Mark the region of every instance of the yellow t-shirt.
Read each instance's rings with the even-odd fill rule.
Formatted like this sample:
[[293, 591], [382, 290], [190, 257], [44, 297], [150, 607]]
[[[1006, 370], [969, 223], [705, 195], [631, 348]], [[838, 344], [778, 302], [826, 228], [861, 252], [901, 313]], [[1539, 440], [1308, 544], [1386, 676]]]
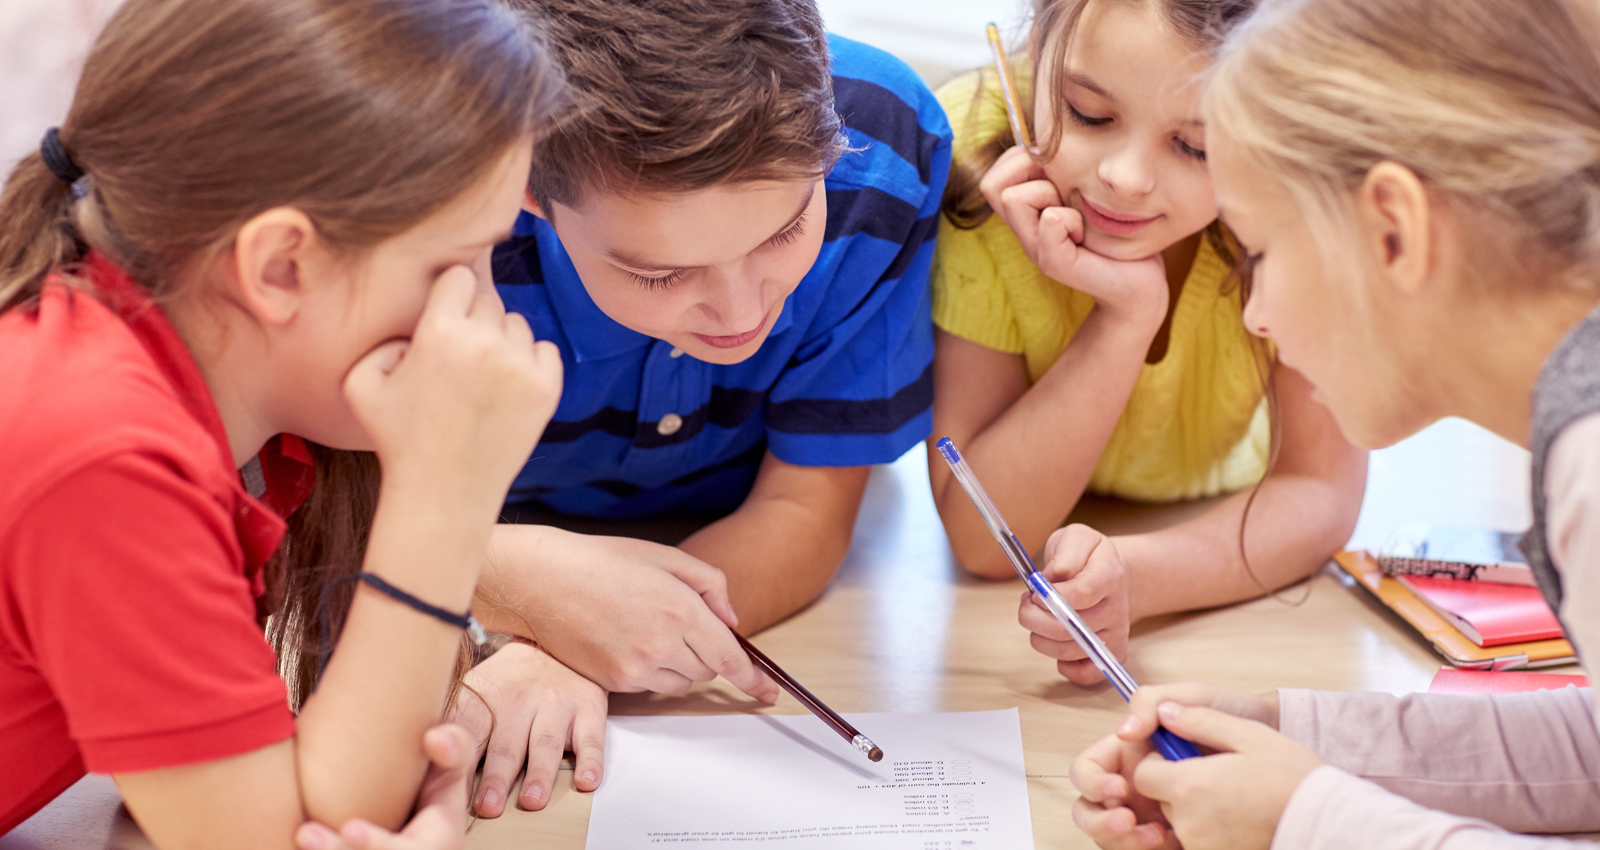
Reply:
[[[1204, 239], [1173, 311], [1168, 351], [1159, 363], [1146, 364], [1088, 482], [1090, 492], [1144, 501], [1167, 501], [1196, 498], [1248, 488], [1264, 475], [1270, 444], [1270, 431], [1257, 356], [1243, 323], [1238, 287], [1228, 285], [1230, 268]], [[960, 230], [941, 218], [933, 270], [933, 319], [940, 329], [993, 349], [1023, 355], [1031, 382], [1037, 382], [1059, 357], [1096, 303], [1090, 296], [1046, 277], [1029, 259], [1005, 220], [995, 214], [974, 230]], [[1003, 100], [992, 82], [974, 105], [979, 78], [975, 72], [952, 80], [937, 92], [955, 131], [953, 155], [959, 161], [1009, 127]]]

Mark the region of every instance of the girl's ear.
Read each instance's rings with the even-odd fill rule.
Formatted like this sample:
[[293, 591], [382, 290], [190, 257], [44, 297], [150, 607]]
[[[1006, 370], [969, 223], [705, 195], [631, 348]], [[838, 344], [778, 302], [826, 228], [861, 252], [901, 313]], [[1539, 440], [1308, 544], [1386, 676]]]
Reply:
[[239, 231], [234, 245], [235, 296], [250, 314], [265, 325], [284, 325], [293, 320], [301, 308], [306, 292], [306, 276], [317, 237], [315, 227], [306, 215], [297, 208], [279, 207], [264, 212], [249, 220]]
[[1387, 283], [1402, 294], [1415, 294], [1425, 287], [1436, 270], [1436, 249], [1433, 230], [1434, 224], [1429, 194], [1422, 182], [1410, 169], [1393, 162], [1383, 162], [1371, 167], [1358, 192], [1357, 213], [1361, 250], [1368, 252], [1373, 268], [1378, 269]]

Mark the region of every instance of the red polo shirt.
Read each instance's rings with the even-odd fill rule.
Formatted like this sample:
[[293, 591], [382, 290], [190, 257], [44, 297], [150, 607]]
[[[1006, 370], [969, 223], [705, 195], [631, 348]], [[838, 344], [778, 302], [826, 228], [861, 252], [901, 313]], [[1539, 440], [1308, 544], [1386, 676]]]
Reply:
[[[167, 319], [140, 288], [104, 260], [92, 256], [85, 266], [94, 294], [51, 282], [36, 309], [14, 309], [0, 316], [0, 834], [12, 828], [85, 774], [144, 771], [238, 755], [293, 736], [294, 722], [273, 654], [258, 625], [256, 600], [265, 589], [261, 565], [276, 550], [284, 531], [284, 520], [243, 488], [218, 412], [193, 358]], [[300, 441], [287, 437], [271, 456], [268, 502], [291, 511], [310, 489], [309, 455]]]

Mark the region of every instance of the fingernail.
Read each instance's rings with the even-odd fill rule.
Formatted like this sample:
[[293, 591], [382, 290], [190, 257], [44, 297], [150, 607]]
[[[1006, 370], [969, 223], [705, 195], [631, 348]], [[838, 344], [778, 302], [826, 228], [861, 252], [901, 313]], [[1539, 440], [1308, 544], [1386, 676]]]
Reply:
[[526, 787], [523, 792], [523, 798], [534, 803], [539, 803], [543, 801], [544, 797], [544, 790], [540, 784], [535, 783]]
[[1159, 846], [1162, 842], [1162, 838], [1158, 827], [1148, 824], [1140, 826], [1137, 830], [1138, 835], [1138, 839], [1141, 845], [1145, 847], [1152, 848]]
[[326, 846], [326, 836], [316, 829], [308, 826], [298, 831], [296, 837], [296, 845], [303, 850], [318, 850]]
[[1137, 717], [1133, 715], [1128, 715], [1120, 725], [1117, 730], [1117, 735], [1126, 735], [1135, 733], [1140, 725]]
[[492, 789], [487, 789], [480, 795], [480, 808], [486, 808], [491, 809], [497, 807], [500, 801], [498, 792]]
[[1175, 722], [1181, 714], [1183, 710], [1182, 706], [1174, 702], [1163, 702], [1158, 707], [1157, 712], [1162, 721], [1168, 723]]
[[595, 781], [595, 774], [591, 771], [585, 771], [580, 778], [583, 783], [592, 785]]

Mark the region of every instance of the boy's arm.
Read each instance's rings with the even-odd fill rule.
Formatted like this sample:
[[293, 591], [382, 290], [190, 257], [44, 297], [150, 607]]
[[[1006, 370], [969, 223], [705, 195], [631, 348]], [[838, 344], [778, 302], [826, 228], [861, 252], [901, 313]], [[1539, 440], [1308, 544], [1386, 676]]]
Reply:
[[682, 550], [722, 570], [727, 578], [728, 595], [739, 620], [740, 630], [748, 634], [759, 631], [794, 613], [817, 597], [834, 575], [848, 549], [870, 467], [814, 467], [789, 464], [768, 451], [749, 496], [737, 511], [697, 532], [679, 545]]

